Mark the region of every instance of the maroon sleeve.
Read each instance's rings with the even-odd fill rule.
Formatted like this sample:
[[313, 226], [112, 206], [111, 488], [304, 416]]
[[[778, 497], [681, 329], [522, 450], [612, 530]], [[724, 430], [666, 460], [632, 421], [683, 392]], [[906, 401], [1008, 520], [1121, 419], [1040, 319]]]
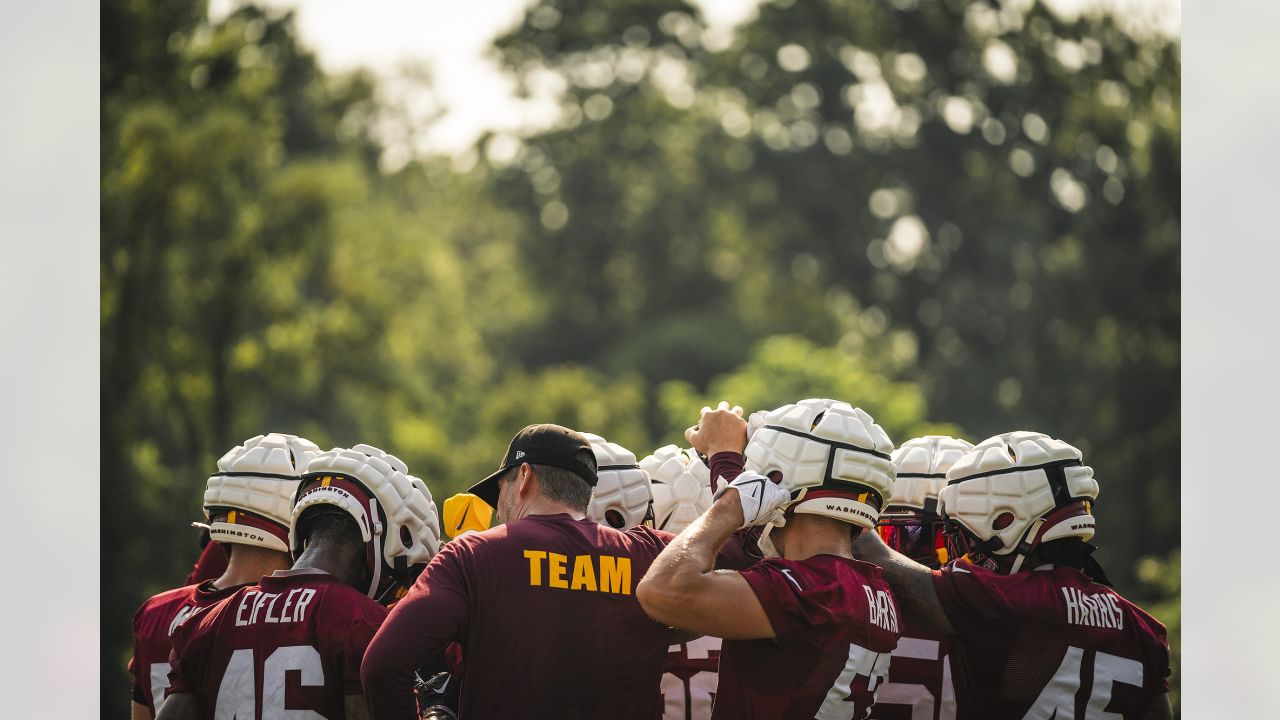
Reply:
[[825, 586], [808, 589], [802, 588], [788, 569], [774, 562], [763, 562], [740, 573], [756, 595], [770, 622], [777, 640], [785, 640], [799, 633], [810, 632], [828, 623], [832, 615], [828, 608], [845, 604], [845, 599], [827, 596], [832, 592], [841, 593], [840, 587]]
[[718, 453], [709, 458], [709, 469], [712, 491], [715, 492], [719, 486], [719, 481], [730, 482], [744, 471], [745, 458], [742, 454], [727, 451]]
[[171, 668], [169, 674], [169, 687], [166, 696], [173, 694], [194, 694], [202, 677], [208, 648], [208, 639], [213, 634], [205, 631], [207, 616], [198, 620], [179, 624], [171, 636], [172, 644], [169, 659]]
[[1169, 678], [1171, 673], [1170, 656], [1170, 649], [1165, 626], [1157, 620], [1151, 617], [1151, 622], [1143, 622], [1144, 630], [1142, 634], [1142, 640], [1146, 648], [1145, 652], [1148, 660], [1155, 672], [1149, 674], [1152, 678], [1150, 685], [1150, 691], [1154, 694], [1167, 693], [1169, 689]]
[[946, 615], [954, 627], [969, 627], [975, 624], [1001, 620], [1008, 617], [1012, 611], [1006, 594], [995, 581], [1010, 578], [980, 571], [974, 573], [957, 563], [932, 572], [933, 584]]
[[715, 561], [715, 569], [722, 569], [742, 571], [758, 563], [761, 558], [758, 552], [754, 555], [748, 549], [754, 547], [760, 531], [760, 526], [740, 530], [734, 533], [720, 550]]
[[[342, 668], [342, 686], [344, 695], [360, 695], [364, 693], [361, 675], [363, 658], [377, 631], [388, 615], [385, 608], [371, 601], [359, 603], [353, 612], [349, 613], [350, 622], [333, 634], [333, 642], [338, 650]], [[363, 601], [368, 600], [362, 596], [358, 600]]]
[[414, 693], [414, 671], [427, 658], [442, 652], [449, 642], [463, 640], [468, 617], [469, 593], [465, 568], [472, 550], [466, 537], [449, 542], [428, 565], [404, 599], [397, 603], [368, 646], [361, 668], [364, 691], [374, 716], [380, 720], [414, 720], [418, 717]]

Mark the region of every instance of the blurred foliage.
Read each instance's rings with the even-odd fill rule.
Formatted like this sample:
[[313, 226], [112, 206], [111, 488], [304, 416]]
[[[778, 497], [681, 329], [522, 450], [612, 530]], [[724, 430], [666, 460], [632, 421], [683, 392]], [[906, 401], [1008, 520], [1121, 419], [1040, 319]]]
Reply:
[[898, 442], [921, 432], [958, 432], [974, 440], [1015, 427], [1040, 429], [1080, 446], [1101, 480], [1099, 555], [1121, 590], [1166, 620], [1177, 648], [1177, 588], [1157, 583], [1178, 568], [1179, 396], [1179, 44], [1166, 38], [1128, 35], [1105, 15], [1065, 21], [1034, 2], [770, 2], [732, 35], [706, 25], [694, 6], [680, 0], [541, 0], [493, 49], [522, 89], [558, 88], [560, 120], [523, 136], [486, 134], [467, 157], [387, 162], [412, 133], [368, 74], [327, 75], [298, 38], [291, 13], [248, 6], [209, 23], [203, 1], [105, 2], [102, 8], [102, 440], [104, 569], [102, 707], [125, 709], [128, 618], [142, 598], [178, 583], [197, 553], [189, 521], [200, 518], [200, 487], [219, 455], [247, 437], [270, 430], [301, 433], [325, 447], [370, 441], [402, 456], [442, 499], [490, 471], [517, 428], [549, 420], [597, 432], [642, 454], [677, 439], [702, 405], [726, 399], [755, 411], [807, 396], [838, 396], [868, 409]]

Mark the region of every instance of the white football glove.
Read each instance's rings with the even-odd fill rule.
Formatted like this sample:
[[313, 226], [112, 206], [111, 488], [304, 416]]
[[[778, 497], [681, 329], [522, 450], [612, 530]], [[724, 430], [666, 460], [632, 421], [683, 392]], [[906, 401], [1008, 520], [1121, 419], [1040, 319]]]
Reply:
[[744, 521], [743, 528], [766, 524], [780, 517], [783, 509], [791, 500], [790, 493], [785, 489], [765, 476], [750, 472], [743, 472], [731, 482], [721, 485], [714, 496], [717, 500], [731, 488], [736, 488], [738, 497], [742, 505]]

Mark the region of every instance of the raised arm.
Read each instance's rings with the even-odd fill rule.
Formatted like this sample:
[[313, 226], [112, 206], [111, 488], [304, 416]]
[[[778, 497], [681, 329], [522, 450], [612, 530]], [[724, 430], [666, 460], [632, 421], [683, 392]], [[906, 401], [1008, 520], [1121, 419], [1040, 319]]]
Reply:
[[[720, 490], [711, 508], [687, 527], [663, 550], [637, 587], [636, 596], [650, 617], [684, 631], [733, 639], [773, 638], [775, 633], [762, 606], [747, 581], [738, 572], [713, 570], [717, 553], [736, 530], [768, 520], [789, 498], [788, 494], [766, 478], [748, 473], [739, 476]], [[741, 453], [746, 444], [745, 421], [723, 402], [720, 409], [704, 413], [700, 423], [685, 434], [696, 449], [709, 457], [724, 452]]]
[[932, 570], [889, 548], [876, 531], [865, 531], [860, 533], [854, 544], [854, 553], [859, 559], [881, 566], [885, 578], [891, 587], [905, 616], [914, 624], [939, 633], [948, 634], [953, 632], [952, 626], [942, 606], [933, 583]]
[[742, 524], [743, 515], [736, 488], [729, 488], [706, 512], [687, 527], [664, 549], [636, 588], [636, 596], [647, 613], [656, 620], [688, 632], [734, 639], [772, 638], [774, 631], [755, 593], [739, 573], [732, 571], [715, 571], [713, 567], [718, 550]]

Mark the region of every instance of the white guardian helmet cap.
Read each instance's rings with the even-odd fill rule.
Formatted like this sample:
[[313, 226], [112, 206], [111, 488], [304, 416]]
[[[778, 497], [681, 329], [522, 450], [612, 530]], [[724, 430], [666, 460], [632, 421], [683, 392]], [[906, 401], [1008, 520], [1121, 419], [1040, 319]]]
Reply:
[[620, 530], [624, 530], [652, 519], [652, 496], [649, 474], [639, 464], [634, 453], [619, 444], [607, 441], [603, 437], [590, 433], [580, 433], [589, 441], [596, 460], [598, 481], [593, 489], [592, 498], [587, 509], [587, 516], [598, 523]]
[[1088, 541], [1093, 537], [1095, 524], [1091, 508], [1100, 491], [1091, 468], [1083, 464], [1081, 451], [1069, 444], [1039, 432], [1015, 431], [988, 438], [955, 462], [947, 473], [948, 484], [939, 493], [941, 508], [959, 550], [1004, 560], [1009, 572], [1017, 572], [1028, 555], [1042, 542], [1073, 537]]
[[648, 472], [651, 479], [655, 528], [671, 532], [678, 533], [709, 508], [713, 501], [708, 468], [693, 449], [681, 449], [673, 444], [660, 448], [640, 461], [640, 467]]
[[251, 438], [227, 452], [218, 460], [217, 471], [208, 478], [203, 503], [211, 540], [224, 543], [251, 545], [286, 553], [290, 550], [287, 543], [290, 519], [290, 504], [303, 468], [321, 449], [313, 443], [294, 434], [270, 433]]
[[296, 557], [302, 553], [302, 539], [298, 532], [298, 521], [308, 509], [321, 505], [335, 506], [354, 518], [366, 546], [366, 560], [372, 577], [366, 595], [384, 603], [392, 600], [395, 594], [407, 590], [421, 570], [440, 548], [440, 528], [437, 508], [424, 481], [407, 473], [407, 467], [399, 458], [370, 445], [360, 444], [350, 449], [337, 448], [318, 455], [307, 465], [297, 491], [291, 517], [290, 544]]
[[753, 430], [745, 450], [745, 468], [766, 476], [776, 472], [781, 474], [780, 485], [792, 493], [794, 499], [786, 512], [818, 514], [850, 523], [865, 529], [872, 529], [894, 486], [895, 468], [891, 460], [893, 445], [885, 431], [864, 411], [845, 402], [828, 399], [807, 399], [769, 411]]
[[886, 500], [886, 511], [898, 508], [937, 514], [938, 494], [947, 482], [946, 473], [959, 459], [974, 447], [969, 441], [948, 436], [930, 435], [912, 439], [897, 448], [891, 455], [896, 469], [896, 478], [891, 496]]

